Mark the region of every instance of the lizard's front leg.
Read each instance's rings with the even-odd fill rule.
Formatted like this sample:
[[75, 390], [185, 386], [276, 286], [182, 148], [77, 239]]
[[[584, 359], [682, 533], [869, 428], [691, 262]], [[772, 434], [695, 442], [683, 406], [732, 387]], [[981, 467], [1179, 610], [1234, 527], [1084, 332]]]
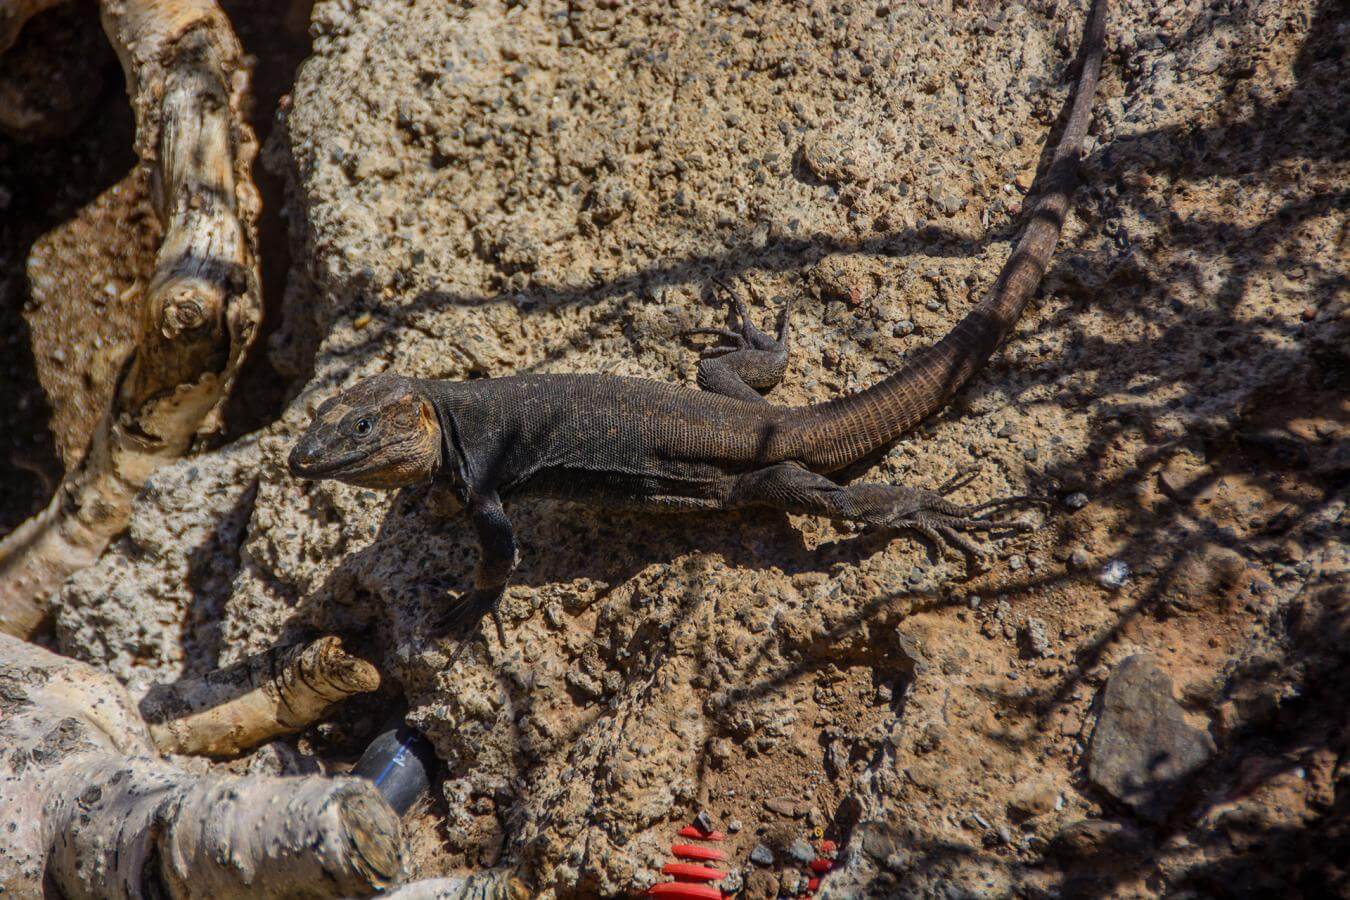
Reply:
[[497, 493], [473, 494], [469, 504], [470, 519], [477, 533], [480, 549], [480, 557], [472, 590], [460, 598], [449, 615], [451, 629], [463, 632], [471, 628], [489, 611], [493, 614], [500, 638], [504, 635], [502, 624], [497, 615], [497, 606], [518, 560], [518, 552], [512, 526]]

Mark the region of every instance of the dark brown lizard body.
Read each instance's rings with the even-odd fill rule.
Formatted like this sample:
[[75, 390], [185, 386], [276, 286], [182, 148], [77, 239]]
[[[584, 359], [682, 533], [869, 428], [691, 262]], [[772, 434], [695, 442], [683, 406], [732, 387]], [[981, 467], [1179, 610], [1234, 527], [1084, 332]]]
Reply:
[[540, 495], [646, 509], [709, 510], [762, 506], [920, 532], [936, 543], [950, 542], [971, 556], [979, 552], [963, 531], [1008, 526], [976, 515], [985, 507], [959, 508], [934, 491], [887, 484], [842, 485], [824, 476], [870, 455], [937, 410], [985, 362], [1010, 332], [1048, 265], [1069, 204], [1100, 68], [1106, 16], [1104, 0], [1095, 0], [1089, 13], [1072, 111], [1020, 241], [988, 294], [948, 335], [915, 355], [894, 375], [861, 393], [801, 409], [769, 404], [757, 391], [777, 385], [787, 367], [786, 311], [776, 340], [753, 327], [738, 301], [739, 330], [711, 329], [731, 342], [699, 362], [699, 390], [647, 380], [593, 375], [527, 375], [457, 382], [410, 379], [388, 374], [372, 377], [324, 403], [289, 459], [296, 475], [388, 488], [444, 476], [452, 482], [473, 519], [483, 552], [475, 591], [463, 609], [472, 619], [496, 602], [516, 561], [515, 541], [501, 499], [521, 495]]

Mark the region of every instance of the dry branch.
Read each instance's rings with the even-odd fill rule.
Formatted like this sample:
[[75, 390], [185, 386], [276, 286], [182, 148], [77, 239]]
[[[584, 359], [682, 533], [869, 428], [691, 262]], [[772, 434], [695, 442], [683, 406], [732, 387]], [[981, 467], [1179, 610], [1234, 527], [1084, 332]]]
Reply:
[[255, 247], [259, 199], [249, 174], [257, 144], [242, 112], [249, 85], [240, 47], [226, 17], [210, 0], [104, 0], [100, 8], [104, 29], [122, 62], [137, 123], [136, 150], [144, 165], [150, 166], [157, 214], [166, 229], [154, 273], [143, 295], [136, 345], [122, 372], [110, 408], [102, 419], [79, 466], [68, 473], [48, 508], [0, 542], [0, 631], [27, 637], [43, 625], [47, 599], [71, 573], [91, 563], [128, 522], [132, 499], [157, 467], [186, 453], [195, 436], [217, 429], [221, 408], [261, 316]]
[[234, 756], [280, 735], [296, 732], [321, 719], [334, 704], [352, 695], [378, 689], [380, 682], [378, 671], [369, 662], [345, 653], [338, 638], [328, 635], [309, 644], [275, 649], [197, 679], [181, 681], [143, 700], [141, 709], [156, 745], [164, 752], [195, 755]]
[[365, 896], [393, 885], [401, 869], [401, 828], [398, 818], [368, 781], [319, 777], [246, 777], [190, 774], [158, 758], [146, 728], [125, 690], [109, 675], [0, 634], [0, 834], [0, 882], [7, 896], [89, 898], [194, 897], [235, 898], [267, 896], [308, 897]]

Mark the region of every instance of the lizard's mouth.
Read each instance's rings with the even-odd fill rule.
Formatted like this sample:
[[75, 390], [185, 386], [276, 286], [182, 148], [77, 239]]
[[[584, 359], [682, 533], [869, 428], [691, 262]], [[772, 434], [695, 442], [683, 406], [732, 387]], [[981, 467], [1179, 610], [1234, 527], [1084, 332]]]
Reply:
[[288, 467], [293, 475], [308, 478], [320, 478], [336, 474], [369, 456], [369, 451], [364, 449], [352, 451], [337, 456], [324, 458], [306, 447], [303, 441], [292, 450], [288, 460]]

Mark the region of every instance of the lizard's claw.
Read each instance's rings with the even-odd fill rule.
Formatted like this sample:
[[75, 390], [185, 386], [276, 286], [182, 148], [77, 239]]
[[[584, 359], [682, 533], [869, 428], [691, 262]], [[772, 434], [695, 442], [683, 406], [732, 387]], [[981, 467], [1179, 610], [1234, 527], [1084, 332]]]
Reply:
[[989, 565], [987, 553], [968, 536], [969, 532], [1024, 533], [1035, 530], [1038, 526], [1025, 521], [991, 518], [992, 514], [1026, 503], [1044, 503], [1038, 498], [1021, 496], [1004, 498], [976, 505], [959, 505], [947, 500], [944, 495], [967, 483], [973, 475], [971, 470], [960, 472], [936, 491], [922, 491], [917, 506], [888, 523], [893, 527], [910, 529], [925, 537], [940, 551], [946, 545], [961, 551], [966, 561], [968, 574], [988, 571]]
[[475, 588], [457, 599], [436, 624], [434, 631], [438, 636], [453, 637], [466, 641], [472, 637], [473, 630], [486, 614], [492, 614], [501, 644], [506, 645], [505, 634], [499, 611], [499, 603], [503, 591], [497, 590]]

